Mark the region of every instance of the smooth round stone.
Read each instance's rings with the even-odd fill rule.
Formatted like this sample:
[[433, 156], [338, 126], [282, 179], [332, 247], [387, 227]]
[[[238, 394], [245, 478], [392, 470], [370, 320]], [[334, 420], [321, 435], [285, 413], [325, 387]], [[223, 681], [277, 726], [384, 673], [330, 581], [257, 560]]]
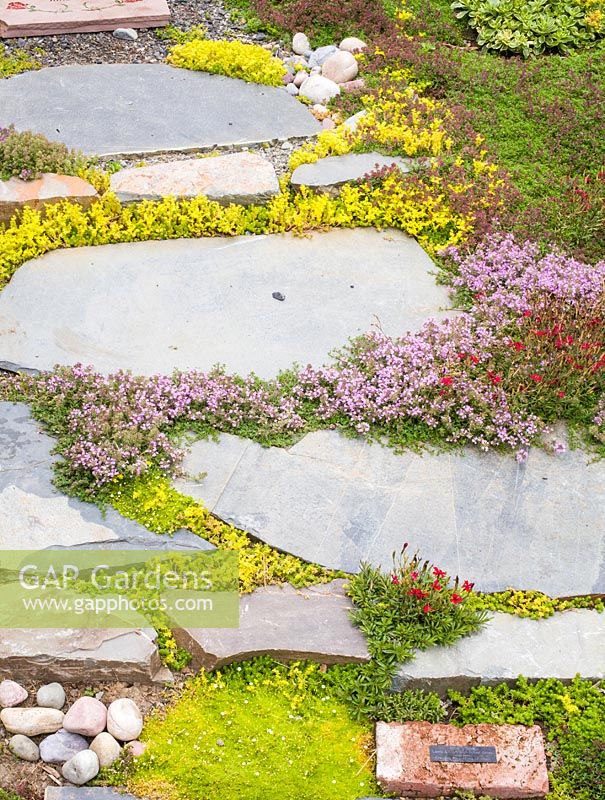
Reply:
[[40, 708], [4, 708], [0, 714], [0, 720], [8, 732], [14, 734], [22, 734], [29, 737], [54, 733], [63, 727], [64, 716], [62, 712], [54, 709]]
[[359, 91], [365, 88], [365, 80], [362, 78], [358, 78], [353, 80], [345, 82], [340, 84], [341, 92], [350, 92]]
[[324, 119], [323, 119], [321, 124], [324, 130], [328, 130], [332, 129], [336, 127], [334, 120], [329, 117], [328, 117]]
[[43, 686], [38, 689], [36, 696], [36, 701], [38, 706], [61, 710], [65, 704], [66, 698], [65, 692], [63, 688], [60, 684], [55, 682]]
[[96, 753], [88, 749], [78, 753], [63, 765], [62, 772], [63, 777], [71, 783], [78, 786], [86, 784], [98, 774], [100, 769], [99, 760]]
[[142, 756], [146, 749], [146, 744], [137, 740], [129, 742], [125, 745], [125, 749], [133, 758], [137, 758]]
[[18, 705], [26, 700], [28, 696], [28, 692], [19, 684], [11, 680], [3, 680], [0, 684], [0, 708], [11, 708]]
[[137, 739], [141, 732], [143, 727], [143, 717], [136, 703], [128, 698], [123, 698], [117, 700], [110, 704], [107, 714], [107, 731], [118, 740], [126, 742]]
[[333, 45], [330, 45], [321, 47], [314, 51], [309, 59], [309, 65], [313, 67], [322, 65], [326, 59], [338, 51], [337, 47]]
[[107, 720], [107, 709], [103, 703], [96, 699], [91, 697], [82, 697], [77, 700], [66, 713], [63, 726], [67, 731], [89, 737], [93, 737], [102, 732], [105, 728]]
[[329, 79], [320, 75], [311, 75], [302, 85], [299, 90], [301, 95], [314, 103], [324, 103], [340, 94], [340, 88], [336, 83]]
[[286, 73], [282, 78], [282, 82], [286, 85], [287, 85], [292, 83], [294, 79], [294, 76], [290, 73]]
[[301, 32], [297, 32], [293, 37], [292, 44], [292, 51], [298, 55], [303, 55], [310, 50], [310, 43], [308, 38], [305, 34]]
[[286, 87], [287, 92], [291, 95], [293, 96], [297, 96], [299, 94], [299, 90], [293, 83], [289, 83]]
[[135, 29], [129, 28], [119, 28], [113, 31], [113, 37], [126, 41], [135, 41], [139, 38]]
[[10, 752], [20, 759], [30, 762], [37, 762], [40, 756], [38, 746], [28, 737], [21, 734], [14, 735], [9, 741], [8, 745]]
[[99, 763], [102, 768], [111, 766], [120, 756], [121, 752], [121, 746], [111, 734], [107, 732], [102, 732], [96, 736], [90, 745], [90, 750], [96, 753]]
[[88, 741], [82, 736], [62, 729], [42, 740], [40, 744], [40, 756], [45, 763], [60, 764], [68, 761], [81, 751], [88, 749]]
[[326, 59], [322, 66], [322, 75], [338, 84], [347, 82], [352, 80], [357, 76], [359, 67], [355, 58], [351, 53], [344, 51], [338, 51], [333, 55]]
[[343, 39], [339, 46], [340, 51], [354, 52], [363, 50], [367, 48], [367, 44], [362, 40], [356, 37], [348, 37]]
[[298, 89], [310, 75], [306, 72], [300, 69], [293, 78], [293, 83]]

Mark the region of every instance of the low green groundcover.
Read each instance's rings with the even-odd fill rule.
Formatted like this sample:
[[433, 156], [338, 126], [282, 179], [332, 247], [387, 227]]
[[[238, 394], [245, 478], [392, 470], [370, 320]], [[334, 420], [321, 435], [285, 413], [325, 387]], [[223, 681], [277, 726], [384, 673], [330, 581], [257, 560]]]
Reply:
[[182, 697], [166, 714], [147, 723], [143, 736], [147, 744], [145, 755], [134, 763], [128, 785], [132, 792], [157, 800], [231, 800], [236, 797], [240, 800], [349, 800], [365, 795], [380, 795], [373, 776], [371, 725], [353, 720], [331, 681], [326, 678], [319, 665], [297, 663], [285, 666], [263, 658], [210, 674], [202, 673], [190, 683]]

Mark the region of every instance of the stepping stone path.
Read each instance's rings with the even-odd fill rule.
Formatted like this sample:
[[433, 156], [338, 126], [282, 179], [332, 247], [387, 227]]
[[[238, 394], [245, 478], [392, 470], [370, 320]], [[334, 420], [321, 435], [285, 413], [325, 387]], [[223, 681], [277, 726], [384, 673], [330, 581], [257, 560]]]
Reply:
[[166, 0], [111, 0], [105, 3], [91, 3], [86, 0], [65, 0], [59, 3], [54, 0], [34, 0], [34, 2], [5, 2], [0, 10], [0, 37], [8, 38], [15, 37], [112, 30], [119, 27], [144, 28], [164, 26], [170, 21], [170, 11]]
[[410, 172], [411, 159], [385, 156], [379, 153], [357, 154], [353, 153], [340, 156], [327, 157], [310, 164], [304, 164], [295, 169], [290, 180], [293, 186], [304, 186], [324, 190], [337, 188], [350, 181], [359, 180], [368, 174], [382, 168], [397, 166], [403, 174]]
[[52, 484], [52, 465], [58, 458], [51, 454], [56, 442], [40, 430], [32, 418], [27, 405], [0, 402], [0, 520], [0, 549], [43, 549], [55, 546], [70, 547], [88, 547], [106, 549], [174, 549], [197, 550], [214, 549], [204, 540], [183, 530], [172, 538], [152, 533], [137, 523], [123, 517], [110, 508], [102, 512], [97, 506], [64, 496]]
[[37, 629], [0, 629], [0, 678], [18, 675], [22, 681], [38, 681], [55, 680], [77, 682], [127, 681], [145, 683], [159, 682], [170, 679], [170, 674], [162, 666], [153, 630], [101, 630], [91, 629], [77, 630], [66, 628], [59, 630]]
[[[538, 726], [526, 727], [519, 725], [469, 725], [459, 728], [452, 725], [415, 722], [402, 724], [378, 722], [376, 728], [377, 780], [385, 791], [405, 797], [435, 797], [452, 794], [457, 790], [471, 790], [477, 794], [498, 798], [534, 798], [543, 797], [550, 791], [542, 732]], [[495, 763], [465, 763], [460, 761], [461, 754], [459, 748], [494, 748]], [[435, 760], [446, 756], [457, 760]], [[456, 748], [446, 754], [443, 748]], [[431, 752], [432, 747], [440, 750]]]
[[[29, 367], [49, 370], [56, 364], [91, 364], [104, 373], [127, 368], [138, 374], [172, 373], [175, 368], [208, 370], [219, 361], [230, 371], [270, 378], [296, 362], [319, 365], [327, 360], [330, 351], [379, 322], [386, 333], [395, 334], [418, 328], [427, 317], [436, 316], [448, 302], [447, 290], [434, 284], [432, 261], [415, 241], [401, 233], [357, 229], [317, 233], [307, 238], [281, 235], [146, 242], [52, 252], [21, 267], [0, 295], [1, 354], [4, 359]], [[275, 292], [285, 296], [283, 303], [274, 299]]]
[[110, 180], [110, 188], [123, 204], [146, 199], [157, 200], [167, 196], [190, 198], [203, 195], [222, 204], [236, 203], [240, 205], [260, 204], [279, 194], [280, 187], [274, 168], [270, 161], [255, 153], [242, 152], [222, 156], [166, 162], [138, 168], [125, 169], [113, 174]]
[[336, 580], [327, 584], [298, 590], [289, 585], [264, 587], [242, 597], [240, 607], [240, 627], [236, 629], [185, 629], [176, 632], [177, 641], [193, 654], [193, 667], [211, 669], [265, 654], [280, 660], [308, 659], [326, 664], [367, 662], [370, 658], [364, 636], [349, 620], [353, 605], [344, 592], [345, 581]]
[[589, 463], [589, 456], [577, 449], [553, 457], [540, 449], [532, 449], [526, 462], [520, 465], [512, 456], [473, 450], [437, 454], [397, 453], [379, 444], [345, 437], [334, 431], [311, 432], [289, 449], [269, 448], [224, 433], [218, 441], [195, 442], [183, 466], [190, 476], [208, 473], [202, 481], [192, 478], [177, 482], [178, 489], [204, 502], [213, 513], [277, 548], [331, 568], [356, 572], [361, 560], [390, 568], [393, 552], [401, 550], [404, 541], [452, 575], [475, 581], [479, 590], [536, 589], [555, 596], [605, 592], [605, 462]]
[[257, 85], [226, 77], [172, 67], [164, 64], [103, 64], [59, 66], [21, 74], [0, 82], [0, 106], [4, 119], [20, 130], [31, 130], [91, 155], [104, 156], [209, 149], [219, 146], [244, 145], [314, 135], [320, 130], [320, 125], [305, 107], [280, 88]]
[[84, 207], [88, 207], [97, 196], [96, 190], [88, 183], [79, 177], [59, 175], [48, 173], [33, 181], [25, 181], [18, 178], [12, 178], [6, 181], [0, 181], [0, 222], [8, 221], [14, 214], [25, 206], [33, 208], [40, 208], [49, 203], [55, 203], [66, 199], [78, 203]]
[[393, 688], [398, 691], [424, 689], [446, 695], [449, 688], [464, 692], [479, 684], [494, 685], [504, 682], [513, 684], [521, 674], [532, 680], [553, 677], [563, 681], [570, 681], [577, 675], [596, 681], [605, 678], [605, 614], [587, 610], [569, 610], [549, 618], [536, 620], [497, 612], [476, 634], [465, 637], [448, 647], [434, 647], [416, 654], [414, 659], [402, 665], [395, 677]]

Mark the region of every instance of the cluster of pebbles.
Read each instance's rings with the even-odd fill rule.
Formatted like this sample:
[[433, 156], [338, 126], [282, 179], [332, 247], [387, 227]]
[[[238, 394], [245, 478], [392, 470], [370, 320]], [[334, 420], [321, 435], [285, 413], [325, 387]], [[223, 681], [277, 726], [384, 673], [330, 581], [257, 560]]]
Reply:
[[140, 710], [134, 701], [128, 698], [116, 699], [108, 707], [96, 697], [81, 696], [64, 712], [67, 697], [60, 683], [51, 683], [40, 687], [36, 692], [36, 706], [20, 707], [30, 696], [24, 687], [12, 680], [0, 681], [0, 722], [10, 736], [7, 747], [16, 757], [28, 762], [42, 762], [60, 766], [62, 775], [66, 781], [77, 786], [84, 785], [96, 777], [101, 768], [110, 766], [126, 751], [136, 758], [144, 752], [144, 745], [137, 740], [143, 728], [143, 718]]
[[359, 64], [355, 54], [363, 52], [367, 46], [365, 42], [356, 37], [347, 37], [338, 45], [328, 45], [312, 50], [307, 36], [301, 31], [293, 35], [292, 48], [294, 55], [284, 59], [288, 71], [284, 78], [285, 89], [294, 96], [299, 96], [315, 104], [325, 104], [343, 91], [354, 91], [364, 88], [364, 80], [357, 77], [359, 72]]

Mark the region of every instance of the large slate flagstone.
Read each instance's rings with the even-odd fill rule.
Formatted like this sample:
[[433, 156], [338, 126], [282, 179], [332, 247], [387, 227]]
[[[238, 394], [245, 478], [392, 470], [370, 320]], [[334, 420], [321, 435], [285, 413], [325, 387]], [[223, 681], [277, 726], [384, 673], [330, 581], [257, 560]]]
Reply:
[[402, 664], [393, 682], [396, 690], [423, 689], [446, 694], [449, 687], [464, 692], [479, 684], [496, 685], [503, 682], [514, 683], [519, 675], [535, 680], [552, 677], [564, 681], [570, 681], [578, 674], [587, 679], [602, 680], [605, 676], [605, 615], [592, 610], [569, 610], [546, 619], [536, 620], [498, 612], [475, 634], [461, 638], [453, 646], [433, 647], [415, 654], [415, 658]]
[[58, 546], [67, 547], [93, 546], [102, 549], [207, 549], [210, 545], [192, 533], [184, 532], [171, 537], [151, 533], [138, 524], [119, 515], [115, 510], [108, 508], [104, 514], [95, 506], [60, 494], [52, 485], [52, 465], [57, 457], [50, 455], [55, 442], [41, 430], [31, 417], [27, 405], [2, 402], [0, 406], [0, 550], [35, 550]]
[[159, 679], [167, 679], [171, 675], [162, 667], [154, 630], [108, 630], [96, 629], [80, 630], [65, 628], [61, 629], [0, 629], [0, 678], [13, 678], [17, 676], [24, 681], [52, 681], [97, 682], [123, 680], [131, 682], [138, 681], [146, 683]]
[[[21, 267], [0, 296], [0, 359], [39, 369], [50, 369], [56, 364], [86, 363], [105, 373], [127, 368], [138, 374], [171, 373], [175, 368], [208, 370], [219, 361], [229, 370], [244, 374], [253, 371], [266, 379], [297, 362], [322, 365], [331, 350], [346, 343], [349, 337], [366, 332], [378, 320], [386, 334], [398, 335], [415, 328], [449, 302], [446, 290], [434, 284], [432, 261], [414, 240], [401, 233], [357, 229], [318, 233], [308, 238], [281, 235], [133, 243], [52, 252]], [[274, 292], [286, 297], [282, 302], [273, 297]]]
[[248, 144], [317, 134], [321, 126], [303, 105], [279, 88], [252, 84], [222, 76], [181, 69], [162, 64], [105, 64], [60, 66], [24, 73], [0, 82], [0, 107], [5, 124], [13, 123], [18, 130], [32, 130], [91, 155], [111, 156], [164, 151], [183, 151], [237, 144]]
[[364, 635], [351, 623], [350, 616], [353, 606], [345, 593], [343, 580], [335, 580], [327, 584], [297, 590], [289, 585], [263, 587], [240, 599], [240, 628], [218, 629], [188, 629], [175, 632], [176, 640], [193, 654], [193, 666], [210, 669], [261, 655], [268, 655], [281, 660], [311, 659], [325, 664], [368, 662], [370, 657]]
[[0, 37], [34, 36], [65, 33], [113, 30], [119, 27], [153, 27], [166, 25], [170, 19], [170, 12], [166, 0], [106, 0], [102, 3], [92, 3], [88, 0], [35, 0], [35, 2], [13, 2], [2, 3], [0, 10]]
[[436, 454], [407, 452], [400, 455], [381, 445], [344, 437], [335, 431], [320, 431], [309, 434], [288, 450], [269, 448], [227, 434], [217, 442], [203, 441], [195, 443], [183, 467], [191, 477], [207, 472], [207, 478], [181, 479], [177, 488], [203, 501], [215, 514], [280, 549], [332, 568], [357, 571], [362, 560], [389, 567], [392, 553], [400, 550], [404, 542], [450, 573], [474, 581], [483, 592], [508, 588], [537, 589], [556, 596], [605, 592], [605, 461], [588, 464], [589, 457], [579, 449], [555, 456], [534, 448], [522, 465], [511, 456], [474, 450]]

